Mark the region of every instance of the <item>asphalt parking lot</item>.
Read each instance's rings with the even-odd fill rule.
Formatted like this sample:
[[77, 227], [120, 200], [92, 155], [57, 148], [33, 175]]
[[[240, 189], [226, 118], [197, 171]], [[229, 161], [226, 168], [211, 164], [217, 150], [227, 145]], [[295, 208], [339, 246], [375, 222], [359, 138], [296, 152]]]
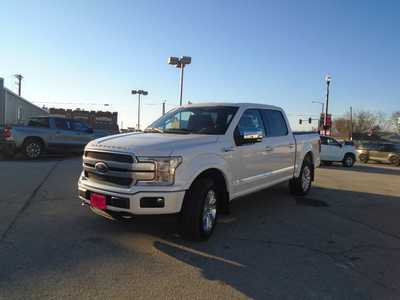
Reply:
[[377, 165], [357, 165], [351, 169], [335, 166], [318, 169], [313, 190], [306, 198], [294, 198], [288, 193], [286, 185], [281, 185], [233, 202], [231, 215], [221, 218], [215, 233], [209, 241], [198, 243], [184, 241], [178, 235], [175, 219], [170, 217], [152, 217], [138, 218], [126, 224], [103, 219], [79, 205], [76, 186], [81, 167], [80, 157], [50, 157], [37, 161], [0, 161], [0, 299], [40, 299], [81, 298], [85, 299], [208, 298], [350, 299], [399, 299], [400, 293], [400, 168]]

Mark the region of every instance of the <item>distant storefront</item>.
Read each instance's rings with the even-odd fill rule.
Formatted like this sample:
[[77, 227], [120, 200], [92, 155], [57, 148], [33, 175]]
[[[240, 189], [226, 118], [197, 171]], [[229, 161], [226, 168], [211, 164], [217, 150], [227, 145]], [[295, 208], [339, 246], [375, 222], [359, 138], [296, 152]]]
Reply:
[[69, 118], [74, 119], [78, 119], [84, 122], [94, 129], [99, 131], [101, 130], [106, 131], [117, 132], [119, 131], [118, 124], [118, 113], [116, 112], [93, 111], [89, 111], [77, 109], [75, 110], [59, 108], [50, 108], [49, 111], [50, 115], [55, 116]]
[[4, 87], [4, 82], [3, 78], [0, 78], [0, 126], [20, 124], [27, 119], [33, 116], [44, 115], [48, 115], [47, 111], [37, 106], [25, 99], [12, 92], [12, 91]]

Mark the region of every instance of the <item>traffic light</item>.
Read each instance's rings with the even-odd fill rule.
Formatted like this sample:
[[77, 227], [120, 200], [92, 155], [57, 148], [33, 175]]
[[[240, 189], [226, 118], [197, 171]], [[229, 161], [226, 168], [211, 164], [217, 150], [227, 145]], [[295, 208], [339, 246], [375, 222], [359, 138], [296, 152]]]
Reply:
[[299, 119], [299, 123], [301, 126], [302, 123], [302, 119]]
[[312, 118], [311, 117], [308, 119], [308, 123], [311, 124], [312, 122]]

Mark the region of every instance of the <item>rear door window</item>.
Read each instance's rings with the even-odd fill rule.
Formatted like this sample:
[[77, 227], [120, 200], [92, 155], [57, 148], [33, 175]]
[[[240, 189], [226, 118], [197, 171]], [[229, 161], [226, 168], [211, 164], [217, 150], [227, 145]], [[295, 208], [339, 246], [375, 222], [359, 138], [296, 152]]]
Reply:
[[275, 137], [284, 136], [288, 135], [288, 128], [285, 119], [280, 111], [276, 110], [268, 109], [262, 109], [261, 112], [265, 126], [266, 126], [267, 136], [270, 137]]
[[49, 128], [49, 119], [47, 118], [33, 118], [29, 120], [27, 125], [32, 127], [43, 128]]

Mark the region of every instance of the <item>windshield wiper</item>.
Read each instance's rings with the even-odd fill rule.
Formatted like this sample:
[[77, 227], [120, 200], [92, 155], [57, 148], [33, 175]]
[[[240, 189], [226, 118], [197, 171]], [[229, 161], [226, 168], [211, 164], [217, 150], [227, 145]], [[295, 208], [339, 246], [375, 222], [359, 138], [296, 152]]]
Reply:
[[150, 128], [147, 128], [143, 131], [146, 133], [163, 133], [164, 131], [158, 128], [148, 127]]
[[166, 129], [162, 132], [167, 133], [173, 133], [184, 134], [188, 134], [192, 133], [192, 131], [188, 129], [184, 128], [168, 128], [170, 129]]

